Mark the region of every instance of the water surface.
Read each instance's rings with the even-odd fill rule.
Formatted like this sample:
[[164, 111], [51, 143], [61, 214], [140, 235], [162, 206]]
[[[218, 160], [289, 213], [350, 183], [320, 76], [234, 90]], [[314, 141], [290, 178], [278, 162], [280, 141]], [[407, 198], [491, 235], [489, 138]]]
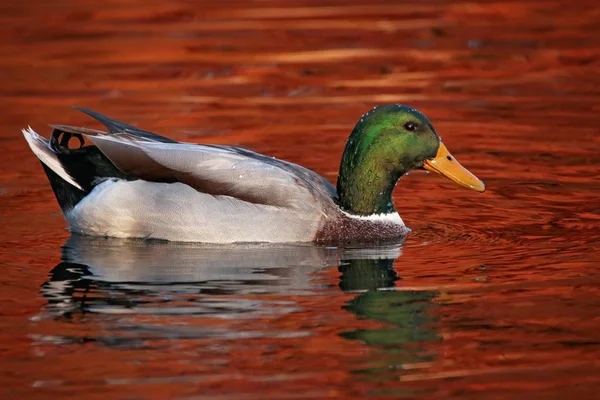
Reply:
[[[395, 1], [279, 1], [215, 2], [111, 0], [100, 4], [42, 0], [0, 4], [0, 103], [2, 156], [0, 160], [0, 286], [0, 394], [1, 398], [244, 399], [324, 398], [593, 399], [600, 388], [600, 256], [600, 165], [598, 124], [600, 41], [597, 6], [593, 2], [541, 1], [468, 2], [435, 0], [402, 4]], [[237, 145], [307, 166], [334, 182], [344, 142], [360, 115], [378, 103], [407, 103], [428, 114], [453, 155], [485, 182], [489, 190], [482, 195], [458, 187], [440, 177], [415, 172], [401, 179], [394, 200], [405, 222], [414, 230], [405, 242], [393, 246], [345, 249], [304, 246], [243, 246], [235, 248], [71, 237], [41, 168], [19, 133], [27, 124], [47, 135], [46, 123], [98, 126], [68, 106], [80, 105], [179, 140]]]

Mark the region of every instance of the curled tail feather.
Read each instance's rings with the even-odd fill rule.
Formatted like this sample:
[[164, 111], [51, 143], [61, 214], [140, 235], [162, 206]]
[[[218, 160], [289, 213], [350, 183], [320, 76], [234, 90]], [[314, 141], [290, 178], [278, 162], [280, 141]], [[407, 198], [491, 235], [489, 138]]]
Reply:
[[58, 157], [58, 155], [52, 148], [49, 141], [39, 135], [30, 126], [27, 129], [23, 129], [22, 132], [31, 149], [41, 162], [44, 165], [69, 184], [82, 191], [84, 190], [67, 171], [63, 166]]
[[[63, 213], [70, 211], [85, 197], [92, 192], [95, 186], [103, 180], [112, 178], [123, 179], [129, 178], [118, 170], [100, 151], [96, 146], [84, 146], [83, 134], [92, 132], [92, 130], [81, 128], [55, 126], [49, 141], [42, 137], [29, 127], [22, 130], [24, 136], [33, 152], [41, 162]], [[69, 142], [73, 137], [79, 141], [78, 148], [69, 148]]]

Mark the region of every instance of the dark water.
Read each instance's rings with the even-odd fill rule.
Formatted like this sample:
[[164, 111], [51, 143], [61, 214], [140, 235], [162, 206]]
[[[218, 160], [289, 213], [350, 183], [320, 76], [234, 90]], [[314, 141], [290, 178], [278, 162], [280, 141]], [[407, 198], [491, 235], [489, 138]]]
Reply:
[[[0, 269], [0, 398], [237, 399], [331, 398], [594, 399], [600, 389], [600, 161], [598, 129], [600, 93], [600, 10], [594, 1], [433, 1], [405, 3], [393, 1], [278, 1], [218, 2], [163, 1], [51, 2], [3, 2], [0, 6], [0, 147]], [[345, 140], [357, 118], [373, 105], [397, 101], [417, 107], [430, 117], [452, 153], [485, 182], [489, 190], [482, 195], [459, 188], [440, 177], [416, 173], [402, 179], [395, 193], [396, 206], [413, 232], [402, 245], [375, 248], [344, 249], [303, 246], [251, 246], [228, 248], [70, 237], [41, 167], [19, 133], [27, 124], [47, 135], [46, 123], [97, 126], [68, 106], [81, 105], [180, 140], [239, 145], [305, 165], [334, 181]]]

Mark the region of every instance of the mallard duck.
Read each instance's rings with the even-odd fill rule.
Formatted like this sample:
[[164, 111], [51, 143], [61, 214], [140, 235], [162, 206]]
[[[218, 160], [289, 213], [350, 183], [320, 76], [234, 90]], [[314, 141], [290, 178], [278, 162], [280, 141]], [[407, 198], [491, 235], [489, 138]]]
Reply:
[[[259, 242], [315, 242], [319, 243], [378, 242], [400, 240], [409, 232], [392, 202], [392, 192], [398, 180], [410, 170], [425, 169], [445, 176], [460, 185], [481, 192], [485, 190], [484, 184], [456, 161], [446, 148], [429, 119], [417, 110], [406, 106], [394, 104], [376, 107], [362, 116], [352, 131], [344, 150], [336, 188], [323, 177], [304, 167], [237, 147], [220, 145], [204, 145], [180, 142], [122, 123], [90, 110], [74, 107], [103, 123], [109, 132], [55, 124], [49, 141], [29, 127], [22, 131], [30, 147], [41, 162], [72, 232], [100, 236], [214, 243]], [[80, 148], [69, 148], [69, 140], [78, 138]], [[93, 144], [85, 146], [84, 136]]]

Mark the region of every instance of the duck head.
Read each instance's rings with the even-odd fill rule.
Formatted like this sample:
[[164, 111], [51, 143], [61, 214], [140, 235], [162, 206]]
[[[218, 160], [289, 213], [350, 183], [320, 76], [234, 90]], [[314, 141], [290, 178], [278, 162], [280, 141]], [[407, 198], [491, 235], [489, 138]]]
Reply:
[[484, 183], [461, 165], [448, 150], [437, 133], [431, 121], [418, 110], [402, 105], [396, 104], [376, 107], [364, 115], [356, 125], [349, 138], [343, 154], [337, 183], [338, 201], [341, 208], [346, 212], [357, 215], [387, 214], [395, 211], [391, 196], [397, 181], [408, 172], [415, 169], [424, 169], [444, 176], [461, 186], [480, 192], [485, 190]]

